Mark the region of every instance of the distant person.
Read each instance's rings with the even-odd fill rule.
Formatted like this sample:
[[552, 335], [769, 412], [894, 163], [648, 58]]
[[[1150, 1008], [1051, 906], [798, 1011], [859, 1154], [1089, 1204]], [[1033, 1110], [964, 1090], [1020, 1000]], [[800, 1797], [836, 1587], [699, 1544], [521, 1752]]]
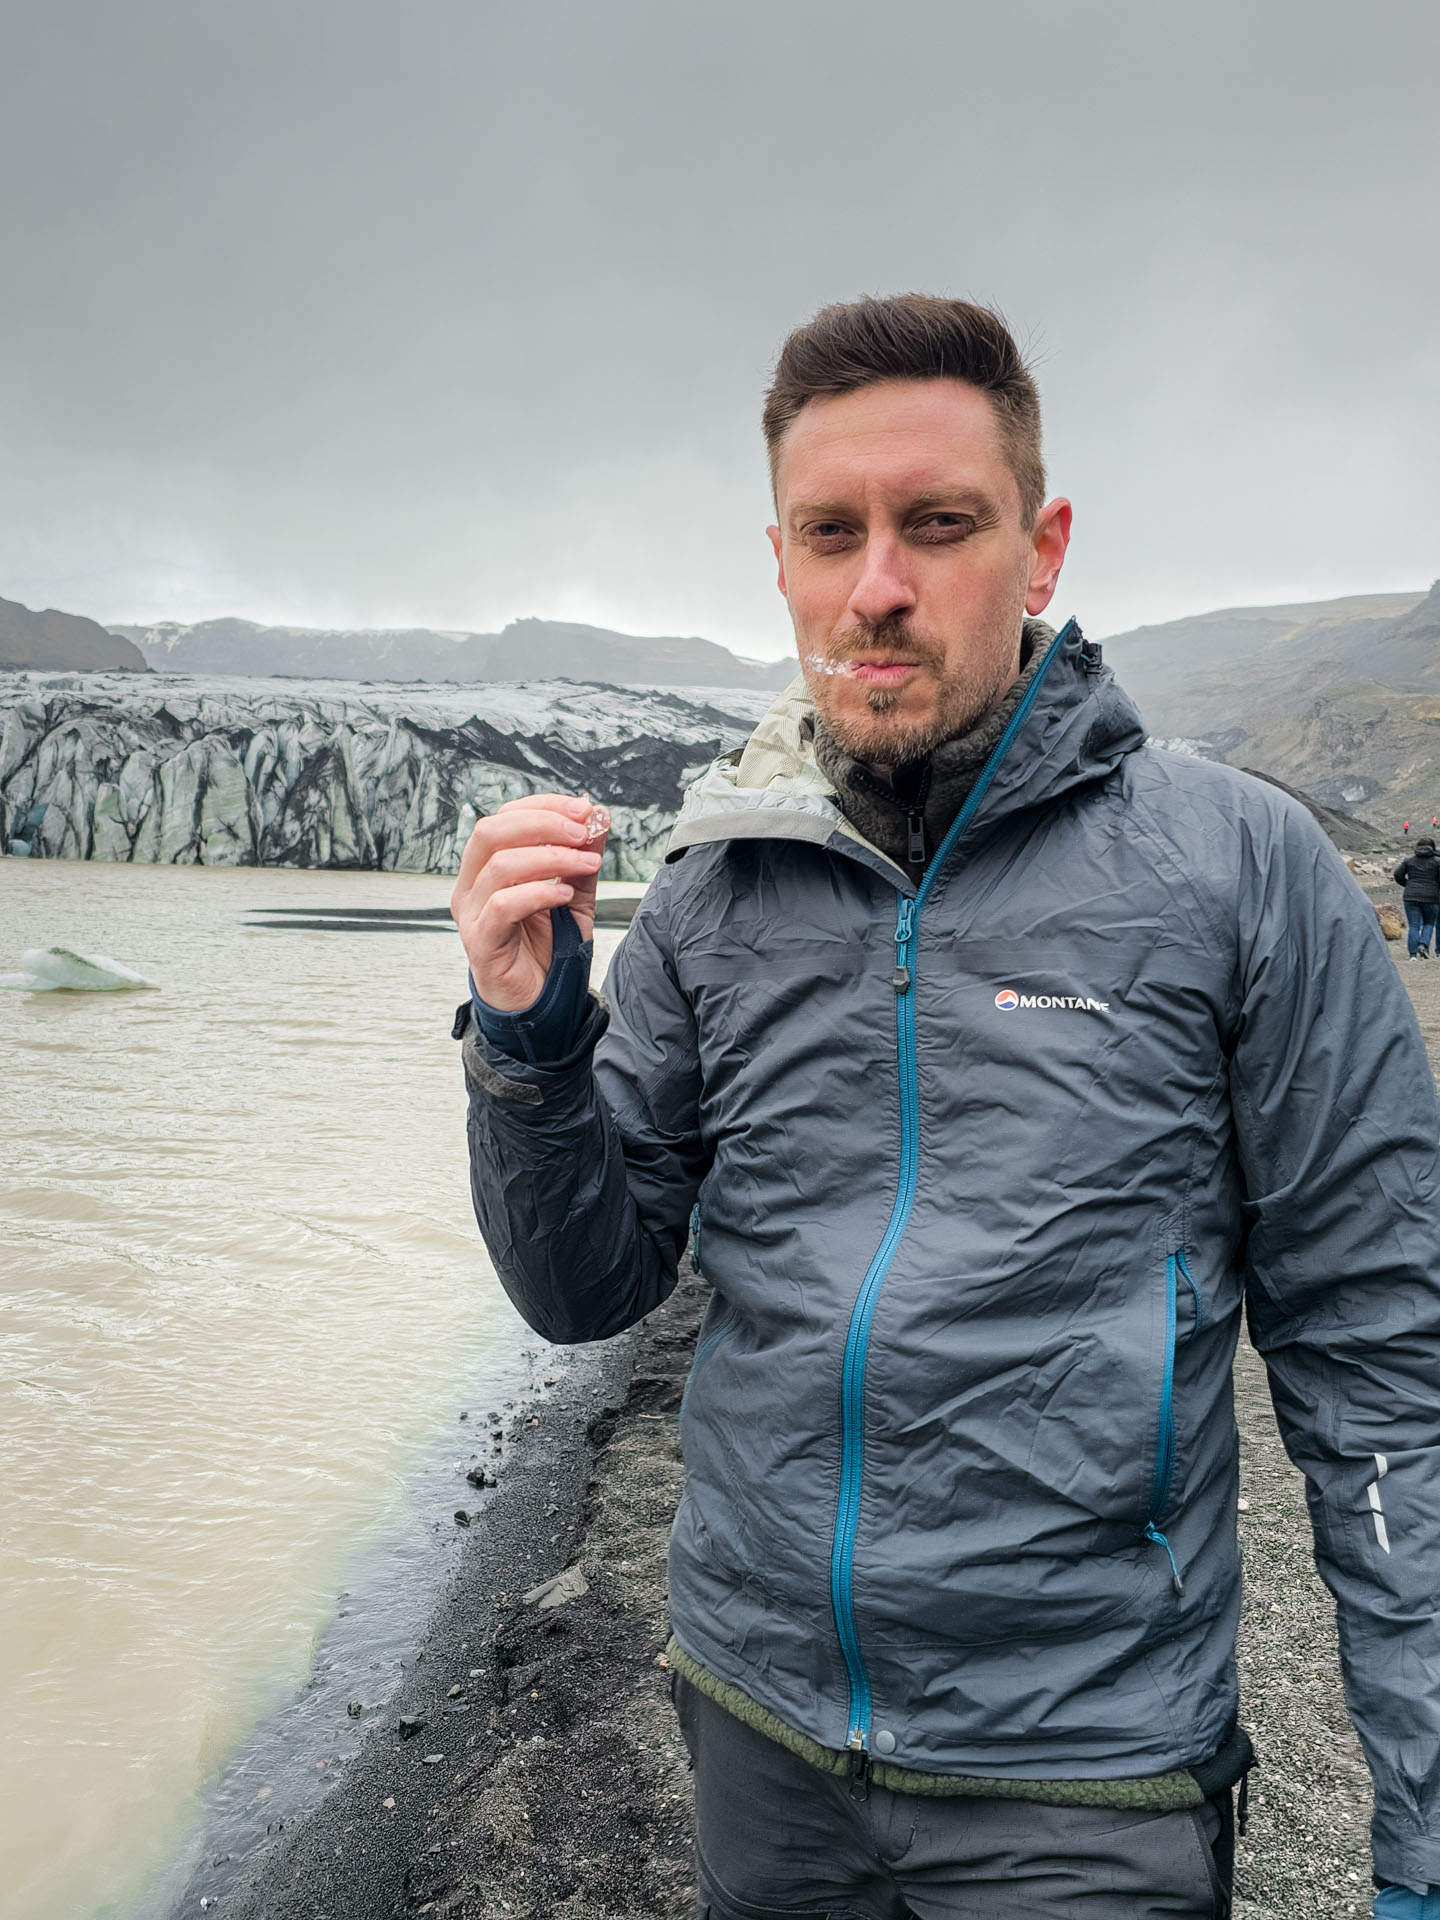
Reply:
[[1284, 1441], [1306, 1476], [1319, 1570], [1336, 1596], [1348, 1698], [1374, 1777], [1378, 1913], [1406, 1920], [1440, 1899], [1440, 1110], [1416, 1020], [1373, 912], [1305, 808], [1236, 769], [1147, 747], [1143, 721], [1075, 623], [1045, 625], [1071, 532], [1069, 502], [1045, 498], [1037, 391], [1000, 318], [961, 301], [905, 296], [828, 308], [786, 341], [764, 409], [777, 521], [770, 531], [803, 669], [748, 742], [699, 777], [598, 1000], [585, 992], [598, 863], [586, 800], [555, 794], [513, 801], [475, 827], [451, 902], [473, 975], [465, 1049], [474, 1207], [498, 1273], [529, 1325], [555, 1342], [602, 1340], [641, 1320], [671, 1292], [699, 1202], [698, 1256], [713, 1292], [680, 1419], [687, 1481], [670, 1542], [671, 1669], [695, 1771], [700, 1909], [713, 1920], [1068, 1920], [1228, 1914], [1235, 1790], [1252, 1757], [1237, 1717], [1238, 1471], [1231, 1370], [1243, 1313], [1267, 1366]]
[[1410, 958], [1429, 959], [1431, 942], [1440, 914], [1440, 860], [1437, 856], [1435, 840], [1427, 835], [1417, 839], [1413, 855], [1407, 856], [1394, 870], [1393, 879], [1403, 887], [1403, 901], [1408, 923], [1408, 950]]

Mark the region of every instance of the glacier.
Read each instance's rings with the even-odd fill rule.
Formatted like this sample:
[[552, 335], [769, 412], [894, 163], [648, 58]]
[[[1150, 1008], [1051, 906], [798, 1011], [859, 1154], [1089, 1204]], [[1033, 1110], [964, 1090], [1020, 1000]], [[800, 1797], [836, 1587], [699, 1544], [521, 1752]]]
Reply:
[[561, 680], [463, 685], [280, 680], [269, 677], [0, 672], [0, 850], [35, 857], [452, 873], [475, 819], [511, 799], [544, 790], [588, 791], [613, 814], [602, 878], [648, 880], [659, 862], [685, 786], [713, 757], [740, 746], [774, 694], [737, 688], [626, 688]]

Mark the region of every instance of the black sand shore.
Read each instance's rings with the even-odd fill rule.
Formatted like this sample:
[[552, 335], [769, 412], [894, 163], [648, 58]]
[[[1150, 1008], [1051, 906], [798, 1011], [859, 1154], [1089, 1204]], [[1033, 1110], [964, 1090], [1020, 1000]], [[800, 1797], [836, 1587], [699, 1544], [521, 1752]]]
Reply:
[[[382, 1920], [428, 1914], [462, 1920], [680, 1920], [691, 1913], [688, 1774], [658, 1658], [665, 1641], [665, 1541], [681, 1474], [674, 1419], [703, 1300], [703, 1284], [688, 1276], [673, 1300], [632, 1334], [584, 1357], [555, 1396], [527, 1413], [498, 1492], [490, 1497], [402, 1688], [321, 1806], [273, 1844], [251, 1884], [213, 1907], [237, 1920]], [[1251, 1783], [1249, 1832], [1239, 1846], [1236, 1920], [1336, 1919], [1369, 1913], [1368, 1777], [1342, 1701], [1332, 1601], [1314, 1573], [1302, 1482], [1278, 1441], [1261, 1362], [1242, 1344], [1235, 1377], [1243, 1462], [1240, 1531], [1248, 1584], [1240, 1647], [1242, 1714], [1261, 1759]], [[1435, 1063], [1440, 1056], [1440, 961], [1409, 966], [1399, 959]], [[584, 1576], [586, 1591], [548, 1608], [522, 1597], [571, 1566]], [[201, 1911], [198, 1881], [175, 1914]], [[425, 1723], [408, 1739], [398, 1731], [401, 1718]]]
[[[665, 1641], [665, 1547], [681, 1476], [675, 1417], [704, 1300], [704, 1286], [688, 1274], [669, 1303], [632, 1334], [581, 1355], [555, 1394], [523, 1413], [497, 1491], [488, 1497], [401, 1687], [321, 1805], [271, 1844], [249, 1884], [214, 1899], [198, 1874], [171, 1914], [214, 1912], [245, 1920], [381, 1920], [423, 1914], [475, 1920], [678, 1920], [690, 1907], [688, 1773], [659, 1660]], [[580, 1572], [585, 1590], [548, 1606], [524, 1597], [569, 1568]]]

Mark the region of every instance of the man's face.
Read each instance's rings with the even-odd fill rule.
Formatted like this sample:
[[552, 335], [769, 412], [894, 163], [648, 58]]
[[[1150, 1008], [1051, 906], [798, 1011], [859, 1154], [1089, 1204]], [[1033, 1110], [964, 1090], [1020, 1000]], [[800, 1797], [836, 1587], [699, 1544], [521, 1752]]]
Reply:
[[1027, 531], [994, 408], [982, 392], [957, 380], [889, 381], [807, 404], [784, 435], [776, 471], [778, 526], [769, 529], [807, 683], [819, 713], [844, 749], [873, 766], [893, 766], [965, 731], [994, 706], [1018, 675], [1022, 615], [1042, 611], [1053, 595], [1069, 536], [1070, 503], [1052, 500]]

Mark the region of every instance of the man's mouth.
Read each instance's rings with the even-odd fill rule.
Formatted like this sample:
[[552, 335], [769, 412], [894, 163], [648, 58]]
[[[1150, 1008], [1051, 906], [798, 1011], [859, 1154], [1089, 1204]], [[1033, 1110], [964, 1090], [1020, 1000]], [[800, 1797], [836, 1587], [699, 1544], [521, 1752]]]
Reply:
[[843, 663], [841, 670], [846, 677], [853, 678], [866, 686], [880, 688], [895, 688], [900, 686], [913, 674], [919, 671], [918, 662], [880, 658], [868, 654], [854, 657]]

